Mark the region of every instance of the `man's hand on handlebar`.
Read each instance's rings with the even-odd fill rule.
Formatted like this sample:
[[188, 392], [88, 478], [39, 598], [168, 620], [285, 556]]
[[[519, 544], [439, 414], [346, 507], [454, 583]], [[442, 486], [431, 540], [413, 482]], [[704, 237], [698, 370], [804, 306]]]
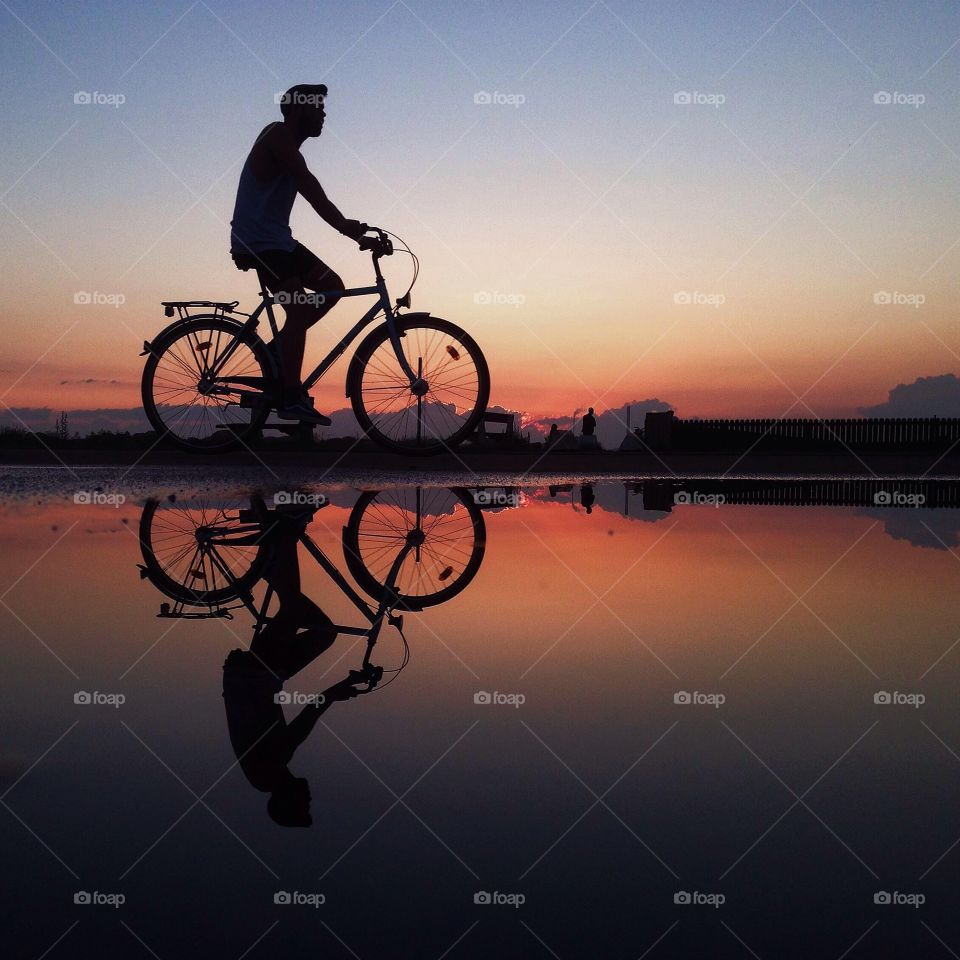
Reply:
[[346, 219], [340, 231], [344, 235], [358, 242], [369, 229], [368, 224], [355, 220]]

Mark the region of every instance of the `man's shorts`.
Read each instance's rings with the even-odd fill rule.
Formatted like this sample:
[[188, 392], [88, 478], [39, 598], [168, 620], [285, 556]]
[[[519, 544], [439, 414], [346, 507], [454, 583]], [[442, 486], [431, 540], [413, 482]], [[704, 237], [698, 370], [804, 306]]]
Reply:
[[238, 270], [259, 269], [270, 291], [275, 292], [281, 289], [297, 289], [303, 287], [307, 277], [337, 276], [334, 272], [310, 250], [298, 242], [293, 250], [241, 251], [230, 251]]

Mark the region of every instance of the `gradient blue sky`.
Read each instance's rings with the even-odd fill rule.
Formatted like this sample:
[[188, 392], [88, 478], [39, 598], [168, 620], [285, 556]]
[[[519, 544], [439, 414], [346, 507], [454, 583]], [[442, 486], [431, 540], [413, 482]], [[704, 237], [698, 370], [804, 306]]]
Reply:
[[[3, 2], [0, 168], [0, 301], [8, 333], [0, 362], [0, 398], [5, 405], [80, 408], [137, 405], [138, 345], [164, 323], [157, 301], [177, 297], [238, 298], [252, 306], [256, 284], [235, 271], [227, 255], [228, 227], [240, 165], [256, 133], [277, 114], [273, 95], [298, 81], [328, 83], [328, 127], [303, 153], [346, 215], [382, 224], [408, 239], [424, 261], [414, 305], [462, 323], [480, 340], [492, 364], [494, 402], [540, 415], [658, 395], [686, 415], [839, 415], [882, 400], [895, 384], [960, 368], [956, 306], [960, 235], [960, 9], [952, 3], [707, 3], [547, 2], [163, 3]], [[298, 201], [294, 233], [354, 284], [367, 280], [369, 263]], [[77, 90], [124, 95], [122, 107], [74, 104]], [[78, 290], [123, 295], [122, 307], [73, 304]], [[321, 407], [342, 406], [342, 370], [317, 391]], [[722, 106], [675, 104], [678, 90], [724, 95]], [[875, 304], [878, 291], [923, 295], [922, 306]], [[923, 106], [874, 103], [878, 90], [924, 96]], [[521, 106], [473, 103], [478, 90], [523, 96]], [[344, 329], [359, 305], [356, 300], [330, 313], [330, 328]], [[318, 360], [334, 335], [318, 330], [308, 356]], [[389, 266], [399, 293], [409, 270], [399, 257]], [[521, 305], [476, 303], [484, 293], [509, 295]]]

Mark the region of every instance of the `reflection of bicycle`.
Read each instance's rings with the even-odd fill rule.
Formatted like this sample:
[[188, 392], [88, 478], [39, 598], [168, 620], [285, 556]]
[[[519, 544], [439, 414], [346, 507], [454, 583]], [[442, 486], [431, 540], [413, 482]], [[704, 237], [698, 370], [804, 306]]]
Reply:
[[[361, 238], [361, 248], [371, 251], [376, 283], [372, 286], [348, 289], [341, 296], [377, 295], [378, 300], [303, 382], [309, 390], [382, 311], [386, 320], [363, 339], [348, 366], [345, 388], [357, 420], [367, 436], [395, 453], [433, 455], [454, 446], [474, 431], [486, 409], [490, 386], [487, 364], [476, 342], [458, 326], [424, 312], [399, 313], [401, 307], [410, 308], [410, 295], [419, 267], [415, 255], [406, 247], [414, 261], [414, 276], [408, 291], [392, 305], [380, 267], [380, 258], [392, 255], [394, 247], [387, 232], [373, 227], [378, 236]], [[143, 347], [147, 358], [142, 378], [142, 398], [147, 418], [158, 433], [190, 451], [217, 452], [229, 449], [264, 427], [271, 410], [277, 408], [281, 383], [278, 357], [256, 332], [261, 314], [265, 311], [274, 337], [278, 330], [272, 306], [274, 302], [259, 271], [261, 302], [251, 315], [237, 310], [238, 302], [164, 301], [166, 316], [179, 318]]]
[[[306, 532], [306, 523], [297, 535], [300, 543], [368, 621], [368, 627], [335, 626], [338, 633], [368, 638], [362, 669], [365, 673], [381, 670], [370, 666], [370, 656], [385, 620], [402, 632], [403, 618], [394, 611], [416, 611], [447, 601], [461, 592], [475, 576], [485, 551], [485, 525], [480, 511], [463, 492], [444, 489], [363, 493], [354, 506], [342, 536], [347, 566], [362, 588], [377, 602], [376, 608], [367, 603]], [[163, 603], [160, 617], [185, 618], [232, 617], [233, 610], [244, 606], [255, 618], [255, 637], [265, 626], [274, 589], [269, 585], [259, 605], [252, 594], [271, 562], [271, 534], [291, 511], [269, 510], [261, 498], [253, 498], [249, 509], [148, 501], [141, 516], [140, 535], [144, 575], [175, 604]]]

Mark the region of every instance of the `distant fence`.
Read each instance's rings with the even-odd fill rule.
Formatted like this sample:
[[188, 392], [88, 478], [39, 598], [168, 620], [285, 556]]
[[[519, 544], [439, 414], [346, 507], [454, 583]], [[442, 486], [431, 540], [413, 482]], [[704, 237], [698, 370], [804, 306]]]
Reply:
[[646, 441], [655, 449], [722, 450], [738, 451], [753, 448], [765, 450], [815, 450], [844, 449], [858, 451], [947, 449], [955, 444], [960, 445], [960, 418], [914, 418], [780, 419], [773, 418], [743, 419], [678, 420], [669, 413], [647, 414], [645, 428]]

